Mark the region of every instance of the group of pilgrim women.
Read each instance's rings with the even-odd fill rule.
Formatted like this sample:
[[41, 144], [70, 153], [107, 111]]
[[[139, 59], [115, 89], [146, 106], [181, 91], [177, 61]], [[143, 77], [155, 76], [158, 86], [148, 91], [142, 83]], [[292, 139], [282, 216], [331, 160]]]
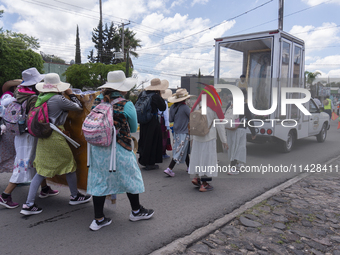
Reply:
[[[126, 193], [132, 209], [129, 217], [131, 221], [150, 219], [154, 214], [154, 210], [144, 208], [139, 201], [139, 194], [145, 191], [141, 172], [135, 155], [132, 149], [132, 133], [136, 132], [138, 127], [136, 110], [134, 104], [125, 98], [126, 93], [132, 89], [136, 83], [135, 78], [126, 78], [124, 71], [113, 71], [108, 73], [106, 84], [100, 86], [101, 92], [94, 102], [93, 108], [99, 103], [105, 101], [112, 104], [115, 123], [115, 127], [118, 132], [116, 138], [116, 172], [108, 171], [110, 165], [111, 147], [90, 146], [89, 154], [90, 164], [88, 171], [87, 188], [87, 195], [80, 193], [77, 188], [76, 163], [68, 143], [64, 136], [59, 132], [55, 131], [47, 138], [37, 138], [26, 132], [20, 135], [13, 136], [10, 132], [6, 132], [6, 125], [1, 123], [0, 159], [1, 169], [12, 168], [12, 175], [6, 188], [0, 196], [0, 205], [10, 208], [15, 208], [20, 205], [12, 201], [12, 192], [18, 184], [31, 182], [26, 202], [22, 206], [20, 213], [24, 215], [40, 214], [42, 210], [34, 201], [40, 185], [42, 187], [38, 197], [43, 198], [58, 195], [59, 191], [52, 189], [46, 182], [46, 178], [51, 178], [57, 175], [65, 175], [70, 191], [69, 205], [76, 205], [89, 202], [92, 197], [94, 209], [94, 218], [90, 225], [90, 230], [97, 230], [112, 223], [112, 220], [103, 214], [105, 200], [108, 195]], [[150, 122], [140, 125], [140, 137], [138, 144], [139, 164], [143, 166], [145, 170], [158, 169], [158, 164], [168, 157], [166, 150], [173, 150], [172, 157], [168, 166], [164, 171], [166, 175], [171, 177], [175, 176], [174, 168], [176, 164], [186, 163], [188, 173], [194, 176], [192, 183], [199, 187], [199, 191], [204, 192], [212, 190], [212, 186], [208, 183], [212, 178], [217, 176], [217, 172], [198, 172], [194, 166], [208, 166], [217, 165], [216, 138], [218, 133], [224, 148], [228, 149], [226, 134], [224, 125], [211, 126], [208, 134], [204, 136], [192, 136], [192, 145], [188, 128], [190, 112], [200, 108], [202, 95], [207, 94], [207, 120], [209, 124], [215, 119], [224, 119], [224, 114], [221, 107], [222, 103], [213, 85], [207, 85], [198, 97], [191, 110], [185, 101], [191, 97], [185, 89], [177, 89], [176, 93], [172, 94], [168, 81], [155, 78], [145, 90], [151, 98], [151, 109], [153, 116]], [[0, 104], [6, 107], [15, 100], [20, 103], [26, 102], [25, 115], [33, 107], [37, 107], [47, 102], [49, 121], [63, 131], [65, 122], [69, 111], [82, 111], [83, 107], [81, 103], [73, 93], [69, 83], [61, 82], [58, 74], [52, 73], [44, 75], [39, 73], [36, 68], [31, 68], [22, 72], [22, 80], [14, 80], [5, 83], [2, 88], [3, 93]], [[173, 122], [173, 146], [170, 142], [170, 122]], [[168, 111], [168, 102], [173, 104]]]

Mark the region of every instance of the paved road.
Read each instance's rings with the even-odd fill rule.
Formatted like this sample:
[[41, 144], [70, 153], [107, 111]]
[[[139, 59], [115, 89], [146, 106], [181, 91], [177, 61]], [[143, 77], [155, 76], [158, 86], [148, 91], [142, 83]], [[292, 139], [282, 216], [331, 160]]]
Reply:
[[[155, 208], [155, 217], [148, 221], [132, 222], [128, 220], [130, 208], [126, 195], [119, 195], [116, 209], [106, 209], [106, 215], [114, 220], [111, 225], [96, 232], [91, 232], [88, 228], [93, 218], [93, 210], [92, 203], [75, 206], [68, 205], [69, 193], [68, 188], [64, 186], [57, 187], [62, 192], [58, 196], [45, 199], [37, 198], [36, 203], [44, 209], [41, 214], [27, 217], [19, 214], [20, 208], [10, 210], [5, 208], [0, 208], [1, 219], [0, 224], [0, 248], [1, 254], [17, 254], [40, 253], [44, 252], [51, 255], [56, 254], [119, 254], [136, 255], [147, 254], [178, 238], [188, 234], [231, 211], [265, 191], [290, 178], [294, 175], [262, 174], [241, 174], [237, 176], [230, 176], [223, 174], [212, 183], [215, 188], [213, 192], [201, 193], [191, 184], [191, 179], [185, 171], [185, 165], [180, 165], [175, 168], [175, 178], [166, 177], [163, 172], [170, 160], [168, 158], [161, 166], [159, 170], [147, 171], [142, 172], [145, 184], [146, 192], [140, 196], [141, 202], [146, 208]], [[311, 163], [322, 163], [340, 154], [340, 130], [336, 130], [337, 123], [333, 122], [326, 141], [322, 144], [316, 142], [315, 137], [298, 141], [293, 152], [283, 155], [274, 144], [262, 145], [248, 144], [248, 160], [247, 165], [259, 165], [263, 164], [282, 165], [296, 164], [304, 166]], [[15, 201], [23, 204], [28, 192], [28, 185], [16, 189], [13, 194]], [[1, 174], [0, 183], [0, 191], [5, 190], [10, 174]], [[219, 154], [220, 165], [225, 164], [225, 154]]]

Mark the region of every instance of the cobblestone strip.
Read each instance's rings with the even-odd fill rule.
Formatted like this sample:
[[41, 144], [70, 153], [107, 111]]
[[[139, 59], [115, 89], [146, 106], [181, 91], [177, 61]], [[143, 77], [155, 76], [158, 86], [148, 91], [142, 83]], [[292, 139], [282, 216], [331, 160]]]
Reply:
[[[224, 254], [249, 255], [258, 254], [262, 255], [271, 254], [313, 254], [340, 255], [340, 175], [302, 174], [276, 187], [247, 203], [231, 213], [202, 228], [195, 231], [190, 235], [177, 240], [159, 250], [155, 251], [151, 255], [180, 254], [190, 255], [203, 254], [219, 255]], [[340, 164], [340, 156], [336, 159], [326, 163]]]

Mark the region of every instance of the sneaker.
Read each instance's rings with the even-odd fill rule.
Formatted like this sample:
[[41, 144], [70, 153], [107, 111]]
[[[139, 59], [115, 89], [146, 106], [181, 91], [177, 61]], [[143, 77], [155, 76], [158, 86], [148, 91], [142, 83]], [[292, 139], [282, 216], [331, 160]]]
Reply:
[[89, 202], [91, 200], [92, 196], [90, 195], [84, 195], [79, 192], [78, 193], [76, 197], [72, 197], [71, 195], [69, 203], [71, 205], [76, 205]]
[[19, 204], [18, 203], [14, 203], [12, 200], [11, 195], [9, 195], [6, 199], [4, 198], [0, 195], [0, 205], [2, 205], [10, 209], [13, 209], [19, 206]]
[[39, 195], [40, 198], [46, 198], [50, 196], [54, 196], [59, 194], [59, 191], [57, 190], [52, 190], [50, 186], [47, 186], [48, 188], [46, 192], [45, 193], [42, 189]]
[[150, 209], [146, 209], [142, 206], [140, 206], [140, 209], [138, 213], [134, 213], [132, 210], [129, 218], [130, 220], [131, 221], [136, 221], [148, 219], [152, 217], [154, 213], [154, 210]]
[[109, 218], [104, 217], [104, 220], [100, 222], [97, 220], [93, 220], [90, 226], [89, 227], [90, 229], [94, 231], [98, 230], [103, 227], [106, 226], [110, 225], [112, 222], [113, 221]]
[[166, 168], [168, 169], [164, 170], [164, 173], [171, 177], [174, 177], [175, 175], [175, 174], [170, 168]]
[[192, 181], [192, 183], [196, 186], [201, 186], [201, 182], [199, 178], [194, 178]]
[[213, 189], [213, 188], [210, 184], [206, 184], [206, 185], [201, 184], [199, 191], [202, 192], [212, 191]]
[[164, 156], [163, 154], [163, 159], [165, 159], [170, 158], [170, 156], [166, 154]]
[[30, 207], [26, 204], [24, 204], [21, 211], [20, 212], [21, 214], [26, 215], [31, 215], [38, 214], [42, 212], [42, 208], [40, 208], [35, 204], [34, 204]]

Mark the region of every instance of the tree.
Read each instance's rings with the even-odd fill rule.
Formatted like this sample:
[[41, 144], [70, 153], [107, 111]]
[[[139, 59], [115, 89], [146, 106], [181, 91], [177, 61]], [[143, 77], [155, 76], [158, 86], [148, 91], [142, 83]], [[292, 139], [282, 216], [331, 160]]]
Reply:
[[21, 78], [21, 73], [25, 70], [32, 67], [36, 67], [39, 72], [43, 73], [43, 60], [41, 56], [37, 53], [32, 50], [39, 48], [38, 39], [29, 36], [25, 34], [18, 33], [14, 33], [10, 31], [6, 31], [4, 32], [0, 32], [0, 84], [2, 87], [2, 84], [9, 80]]
[[[314, 80], [315, 80], [318, 75], [321, 75], [321, 73], [317, 71], [315, 72], [313, 72], [305, 71], [305, 75], [306, 83], [309, 84], [309, 87], [311, 91], [312, 97], [315, 97], [317, 94], [317, 90], [316, 85], [313, 85]], [[307, 87], [306, 84], [305, 86]]]
[[80, 45], [79, 32], [79, 28], [77, 24], [76, 40], [76, 47], [75, 60], [75, 64], [81, 64], [81, 56]]
[[[136, 33], [135, 33], [127, 28], [125, 29], [124, 30], [124, 61], [126, 61], [127, 57], [127, 53], [129, 50], [129, 54], [136, 58], [138, 58], [139, 54], [134, 51], [139, 47], [141, 47], [141, 40], [135, 38]], [[116, 34], [116, 37], [114, 41], [116, 42], [116, 46], [115, 47], [116, 51], [120, 51], [118, 50], [122, 49], [122, 42], [121, 38], [122, 32], [122, 28], [120, 28], [119, 31], [120, 32]], [[133, 64], [131, 58], [129, 58], [130, 66], [134, 67], [133, 66]]]
[[111, 22], [109, 29], [106, 23], [105, 26], [105, 28], [103, 32], [103, 40], [104, 38], [103, 45], [103, 60], [102, 62], [106, 64], [111, 64], [113, 63], [114, 53], [113, 49], [115, 48], [115, 35], [117, 32], [117, 28], [115, 27], [113, 22]]
[[[77, 65], [73, 65], [68, 68], [63, 75], [65, 75], [68, 82], [75, 88], [83, 89], [84, 88], [96, 88], [102, 85], [106, 82], [107, 74], [111, 71], [120, 70], [125, 71], [125, 62], [119, 64], [113, 65], [106, 65], [102, 63], [89, 63]], [[130, 76], [132, 73], [132, 69], [129, 70]]]
[[[123, 62], [119, 59], [115, 59], [114, 52], [120, 52], [122, 48], [122, 28], [117, 29], [111, 21], [109, 28], [106, 23], [104, 29], [100, 22], [97, 28], [94, 28], [92, 34], [92, 40], [97, 51], [97, 57], [94, 57], [93, 49], [90, 51], [90, 55], [88, 55], [88, 59], [90, 63], [98, 63], [113, 64]], [[134, 51], [139, 47], [141, 47], [140, 40], [135, 38], [136, 33], [128, 29], [124, 29], [124, 62], [127, 58], [127, 51], [131, 55], [137, 58], [139, 54]], [[129, 66], [133, 67], [133, 63], [130, 57], [128, 58]], [[102, 40], [99, 39], [102, 38]]]

